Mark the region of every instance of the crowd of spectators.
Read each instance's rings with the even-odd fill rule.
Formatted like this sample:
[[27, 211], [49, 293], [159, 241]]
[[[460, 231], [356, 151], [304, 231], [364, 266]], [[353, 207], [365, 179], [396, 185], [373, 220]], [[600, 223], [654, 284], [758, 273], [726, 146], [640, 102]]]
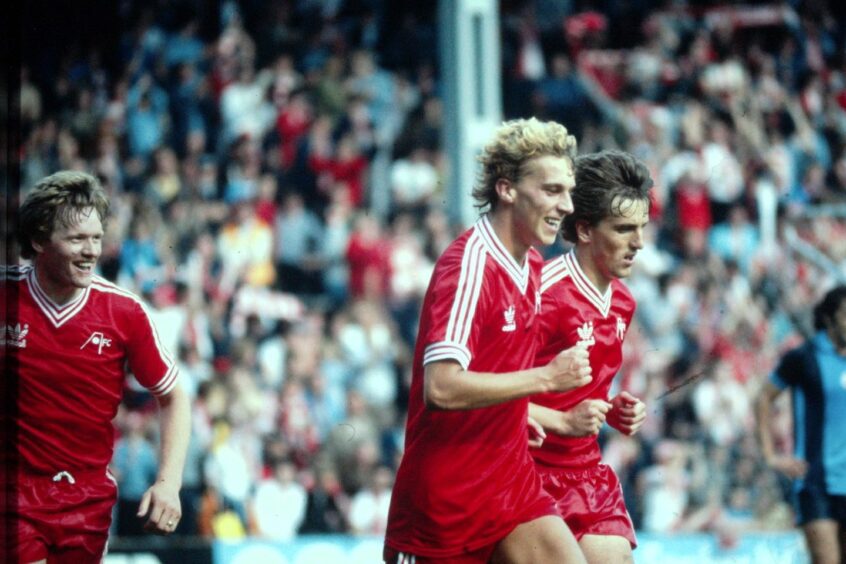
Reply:
[[[176, 534], [286, 539], [305, 533], [380, 534], [384, 529], [392, 480], [400, 456], [418, 310], [435, 258], [461, 229], [442, 207], [447, 156], [441, 150], [441, 98], [434, 3], [363, 0], [193, 3], [123, 1], [116, 4], [110, 44], [66, 32], [22, 57], [20, 80], [20, 169], [22, 190], [55, 169], [91, 170], [102, 179], [113, 200], [99, 273], [145, 296], [193, 398], [193, 430], [185, 479], [182, 522]], [[846, 134], [846, 20], [820, 2], [766, 4], [718, 9], [702, 2], [558, 2], [502, 2], [503, 116], [556, 119], [578, 134], [580, 153], [619, 147], [646, 161], [656, 181], [648, 239], [629, 284], [639, 304], [618, 381], [648, 403], [648, 422], [635, 438], [602, 432], [604, 456], [618, 471], [639, 531], [718, 531], [728, 543], [738, 531], [790, 528], [786, 482], [763, 465], [755, 438], [751, 401], [779, 354], [800, 339], [812, 304], [836, 277], [846, 274]], [[133, 383], [116, 422], [121, 437], [113, 461], [121, 490], [115, 532], [128, 535], [138, 532], [132, 507], [156, 466], [150, 396]], [[791, 448], [787, 405], [781, 405], [774, 422], [783, 448]]]

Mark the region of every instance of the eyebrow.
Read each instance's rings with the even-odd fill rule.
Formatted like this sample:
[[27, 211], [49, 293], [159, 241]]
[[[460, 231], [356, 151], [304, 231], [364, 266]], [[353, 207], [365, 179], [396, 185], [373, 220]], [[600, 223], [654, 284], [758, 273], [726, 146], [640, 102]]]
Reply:
[[65, 233], [69, 236], [94, 235], [94, 236], [98, 235], [102, 235], [106, 232], [103, 228], [95, 231], [88, 231], [76, 229], [68, 229]]

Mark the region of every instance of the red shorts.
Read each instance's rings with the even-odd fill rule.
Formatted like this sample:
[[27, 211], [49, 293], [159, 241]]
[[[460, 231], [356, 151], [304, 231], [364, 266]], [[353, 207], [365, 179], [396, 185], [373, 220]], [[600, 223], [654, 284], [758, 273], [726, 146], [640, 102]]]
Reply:
[[444, 557], [418, 556], [396, 551], [396, 550], [386, 545], [383, 551], [383, 556], [385, 564], [484, 564], [489, 561], [498, 543], [493, 543], [471, 552], [460, 555], [456, 555]]
[[637, 545], [633, 525], [625, 505], [621, 485], [613, 469], [603, 463], [583, 469], [561, 469], [539, 465], [536, 465], [545, 489], [556, 501], [556, 507], [578, 541], [585, 535], [620, 536], [626, 538], [634, 549]]
[[[383, 559], [386, 564], [487, 564], [500, 542], [512, 532], [510, 530], [505, 536], [481, 547], [473, 547], [460, 554], [454, 554], [442, 556], [429, 556], [412, 553], [406, 550], [398, 550], [385, 544], [383, 551]], [[557, 516], [557, 510], [552, 498], [540, 491], [541, 495], [534, 502], [526, 506], [518, 517], [515, 527], [549, 515]]]
[[18, 474], [16, 487], [17, 495], [10, 517], [8, 530], [12, 537], [10, 546], [15, 557], [21, 562], [30, 562], [46, 559], [48, 563], [86, 564], [102, 562], [106, 551], [113, 506], [117, 498], [117, 486], [113, 477], [106, 470], [77, 472], [58, 472], [54, 475]]

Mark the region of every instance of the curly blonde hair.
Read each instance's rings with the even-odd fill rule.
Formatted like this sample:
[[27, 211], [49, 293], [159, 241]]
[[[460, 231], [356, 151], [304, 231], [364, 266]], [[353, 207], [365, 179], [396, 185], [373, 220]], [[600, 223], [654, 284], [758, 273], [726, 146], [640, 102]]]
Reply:
[[518, 183], [526, 171], [525, 166], [528, 161], [543, 156], [553, 156], [570, 158], [571, 163], [575, 159], [577, 148], [576, 140], [563, 125], [551, 121], [545, 122], [534, 118], [505, 121], [496, 131], [494, 137], [484, 148], [478, 160], [482, 166], [472, 194], [480, 211], [487, 207], [491, 210], [496, 209], [499, 200], [496, 190], [497, 180], [506, 179], [513, 183]]

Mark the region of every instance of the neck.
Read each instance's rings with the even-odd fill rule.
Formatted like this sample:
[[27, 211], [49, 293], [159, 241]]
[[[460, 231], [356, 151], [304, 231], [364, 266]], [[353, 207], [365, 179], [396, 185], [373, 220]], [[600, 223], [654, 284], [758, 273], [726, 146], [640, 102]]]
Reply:
[[499, 209], [489, 214], [489, 219], [496, 235], [505, 248], [518, 264], [523, 264], [530, 246], [519, 241], [514, 224], [510, 209]]
[[579, 265], [586, 276], [601, 293], [606, 292], [611, 282], [611, 280], [601, 274], [594, 261], [590, 253], [590, 247], [583, 245], [576, 245], [575, 250], [575, 257]]
[[81, 293], [82, 289], [76, 287], [58, 286], [51, 281], [43, 272], [44, 269], [39, 269], [36, 265], [35, 270], [35, 275], [39, 286], [44, 293], [57, 305], [63, 305], [71, 301]]

